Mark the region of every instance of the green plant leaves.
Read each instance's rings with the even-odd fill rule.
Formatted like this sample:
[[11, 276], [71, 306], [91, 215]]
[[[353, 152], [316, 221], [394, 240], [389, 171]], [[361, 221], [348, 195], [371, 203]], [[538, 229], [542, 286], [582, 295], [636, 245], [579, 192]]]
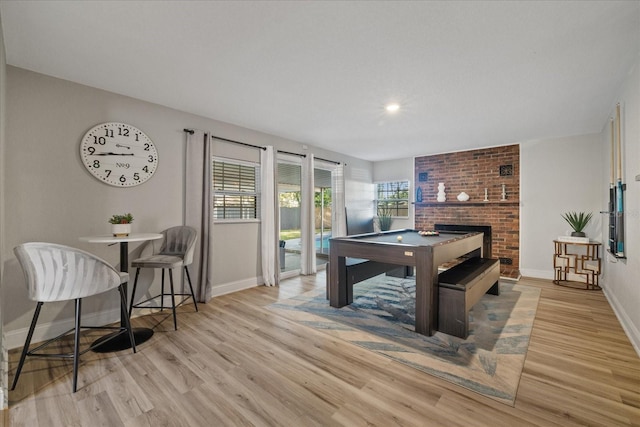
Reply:
[[571, 211], [562, 215], [563, 219], [569, 223], [569, 224], [575, 232], [582, 232], [592, 218], [592, 213], [578, 212]]

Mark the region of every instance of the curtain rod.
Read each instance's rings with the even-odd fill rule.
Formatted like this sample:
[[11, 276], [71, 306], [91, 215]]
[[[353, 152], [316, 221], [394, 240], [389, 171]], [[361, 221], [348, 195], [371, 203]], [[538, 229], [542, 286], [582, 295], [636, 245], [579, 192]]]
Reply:
[[[266, 147], [260, 146], [255, 145], [242, 142], [225, 138], [216, 136], [214, 135], [210, 135], [212, 139], [213, 138], [224, 141], [250, 147], [259, 149], [266, 150]], [[183, 131], [192, 135], [195, 131], [192, 129], [188, 129], [184, 128]]]
[[302, 157], [306, 158], [306, 154], [302, 154], [291, 152], [286, 151], [282, 150], [277, 150], [278, 153], [280, 153], [292, 155], [300, 157]]
[[[242, 142], [220, 137], [214, 136], [216, 135], [211, 135], [211, 137], [220, 140], [224, 141], [238, 144], [250, 147], [259, 149], [266, 150], [266, 147], [260, 146], [255, 145]], [[302, 157], [306, 157], [306, 154], [302, 154], [284, 151], [282, 150], [276, 150], [280, 153], [294, 155]], [[341, 164], [341, 162], [325, 159], [319, 157], [315, 157], [315, 159], [335, 164]], [[183, 131], [192, 135], [195, 131], [192, 129], [188, 129], [184, 128]]]
[[[315, 157], [315, 159], [322, 161], [329, 162], [327, 163], [332, 163], [338, 165], [342, 163], [342, 162], [330, 160], [318, 157]], [[346, 166], [346, 163], [345, 164]]]
[[[280, 153], [292, 155], [306, 158], [307, 155], [298, 153], [290, 152], [282, 150], [277, 150], [278, 153]], [[318, 157], [314, 157], [314, 159], [331, 163], [336, 164], [340, 164], [341, 162], [325, 159]]]
[[245, 146], [259, 149], [266, 150], [266, 147], [262, 146], [255, 145], [238, 141], [233, 140], [216, 136], [215, 135], [211, 135], [211, 139], [212, 138], [224, 141], [241, 145]]

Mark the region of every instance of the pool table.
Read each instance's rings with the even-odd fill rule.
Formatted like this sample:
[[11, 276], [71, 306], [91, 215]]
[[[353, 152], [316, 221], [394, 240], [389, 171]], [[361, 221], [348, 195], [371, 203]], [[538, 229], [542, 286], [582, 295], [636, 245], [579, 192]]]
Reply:
[[472, 252], [482, 256], [483, 232], [441, 232], [436, 236], [424, 236], [419, 234], [417, 230], [404, 229], [375, 233], [370, 233], [330, 239], [330, 257], [329, 268], [330, 284], [329, 300], [332, 307], [343, 307], [353, 302], [353, 283], [348, 283], [347, 278], [346, 258], [351, 257], [392, 264], [415, 267], [416, 289], [416, 332], [430, 337], [437, 330], [438, 308], [438, 266], [444, 263]]

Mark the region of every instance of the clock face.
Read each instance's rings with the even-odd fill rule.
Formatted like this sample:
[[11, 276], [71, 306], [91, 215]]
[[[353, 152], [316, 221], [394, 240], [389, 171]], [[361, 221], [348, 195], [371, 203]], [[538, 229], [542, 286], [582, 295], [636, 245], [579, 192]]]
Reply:
[[82, 139], [80, 147], [80, 154], [83, 164], [91, 174], [104, 183], [118, 187], [131, 187], [144, 183], [155, 173], [158, 163], [158, 156], [155, 146], [148, 136], [134, 126], [122, 123], [109, 122], [97, 125], [88, 131]]

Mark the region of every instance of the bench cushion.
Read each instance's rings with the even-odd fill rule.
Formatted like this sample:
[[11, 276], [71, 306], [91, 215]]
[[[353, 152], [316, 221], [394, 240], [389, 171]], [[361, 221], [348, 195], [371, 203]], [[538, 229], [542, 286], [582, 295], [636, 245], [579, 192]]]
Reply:
[[439, 274], [439, 286], [468, 292], [468, 288], [478, 283], [478, 279], [480, 279], [494, 269], [499, 267], [499, 259], [473, 257], [466, 260]]

